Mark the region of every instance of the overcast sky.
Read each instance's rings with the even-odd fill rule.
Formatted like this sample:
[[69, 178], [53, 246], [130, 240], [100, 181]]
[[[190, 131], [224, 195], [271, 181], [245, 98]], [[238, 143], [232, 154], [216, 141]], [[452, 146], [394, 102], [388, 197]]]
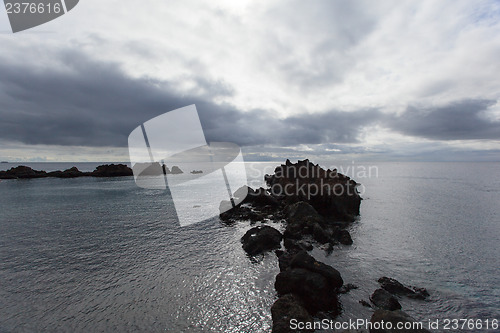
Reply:
[[52, 161], [128, 161], [127, 138], [133, 129], [151, 118], [180, 107], [196, 103], [207, 141], [227, 141], [242, 145], [246, 160], [282, 159], [286, 157], [431, 160], [500, 160], [500, 1], [302, 1], [185, 1], [83, 0], [69, 13], [51, 22], [25, 32], [12, 34], [4, 7], [0, 11], [0, 159], [15, 161], [45, 160]]

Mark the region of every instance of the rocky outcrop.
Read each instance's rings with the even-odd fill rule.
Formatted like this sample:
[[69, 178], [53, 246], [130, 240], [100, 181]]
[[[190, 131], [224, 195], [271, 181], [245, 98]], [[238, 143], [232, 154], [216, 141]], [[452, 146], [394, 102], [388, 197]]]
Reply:
[[291, 293], [295, 294], [301, 299], [309, 313], [313, 314], [319, 311], [330, 311], [337, 314], [340, 309], [337, 296], [339, 289], [343, 283], [340, 273], [332, 267], [317, 261], [303, 250], [287, 260], [290, 262], [284, 260], [280, 261], [280, 266], [281, 272], [277, 275], [275, 283], [275, 288], [280, 296]]
[[133, 174], [132, 169], [123, 164], [112, 164], [108, 165], [100, 165], [92, 172], [83, 172], [74, 167], [61, 171], [56, 171], [48, 172], [35, 170], [26, 166], [20, 166], [4, 171], [0, 171], [0, 179], [20, 179], [43, 178], [47, 177], [64, 178], [72, 178], [92, 176], [93, 177], [111, 177], [132, 176]]
[[397, 299], [391, 294], [385, 290], [383, 289], [378, 289], [371, 295], [370, 299], [373, 304], [378, 307], [383, 309], [392, 311], [401, 309], [401, 305]]
[[[392, 311], [381, 309], [377, 309], [373, 314], [370, 320], [373, 327], [370, 331], [370, 333], [403, 333], [407, 332], [418, 333], [429, 333], [429, 331], [423, 328], [419, 328], [411, 323], [415, 323], [415, 319], [410, 316], [404, 312], [400, 310]], [[411, 328], [407, 329], [396, 329], [398, 323], [408, 323]], [[393, 327], [389, 330], [388, 326]], [[387, 323], [391, 323], [391, 325], [387, 325]]]
[[26, 166], [19, 166], [10, 169], [6, 171], [0, 171], [0, 179], [22, 179], [43, 178], [48, 177], [47, 173], [44, 171], [38, 171]]
[[284, 234], [284, 238], [300, 239], [305, 235], [311, 235], [314, 240], [321, 244], [341, 242], [341, 244], [348, 245], [353, 244], [352, 239], [348, 231], [337, 226], [329, 226], [324, 219], [309, 203], [302, 201], [296, 203], [286, 206], [284, 210], [284, 217], [286, 218], [287, 224]]
[[257, 226], [247, 231], [243, 237], [240, 239], [243, 244], [243, 249], [250, 255], [256, 255], [262, 253], [266, 251], [272, 250], [280, 247], [282, 235], [278, 230], [269, 226]]
[[406, 296], [410, 298], [417, 299], [423, 299], [428, 298], [429, 294], [425, 288], [419, 288], [415, 287], [405, 286], [401, 283], [393, 278], [385, 277], [381, 277], [378, 281], [383, 289], [394, 295]]
[[[272, 319], [273, 321], [272, 333], [280, 333], [299, 332], [296, 330], [292, 331], [290, 327], [290, 320], [293, 319], [304, 323], [313, 321], [313, 319], [305, 308], [303, 303], [300, 298], [293, 294], [287, 294], [277, 299], [271, 308]], [[309, 330], [303, 330], [300, 332], [314, 332]]]
[[181, 174], [184, 172], [177, 166], [173, 166], [171, 170], [170, 171], [171, 174]]
[[[312, 321], [311, 316], [335, 318], [340, 312], [339, 294], [358, 288], [351, 284], [345, 284], [340, 274], [335, 268], [318, 261], [308, 253], [318, 242], [328, 255], [337, 244], [350, 245], [354, 242], [346, 226], [358, 215], [361, 199], [356, 190], [357, 183], [346, 176], [340, 174], [335, 170], [325, 170], [307, 160], [301, 161], [294, 164], [287, 160], [285, 164], [276, 168], [274, 175], [266, 175], [265, 179], [269, 187], [255, 190], [247, 186], [240, 187], [233, 195], [233, 201], [222, 201], [220, 218], [226, 224], [249, 220], [251, 225], [257, 221], [264, 223], [271, 221], [282, 223], [284, 228], [283, 237], [277, 229], [267, 226], [261, 226], [250, 229], [242, 238], [244, 251], [252, 255], [275, 249], [280, 248], [282, 237], [285, 250], [276, 250], [280, 272], [276, 277], [274, 285], [279, 297], [272, 307], [273, 332], [290, 332], [290, 319], [295, 318], [303, 322]], [[392, 294], [418, 298], [426, 294], [425, 289], [404, 286], [395, 280], [383, 277], [379, 281], [382, 287], [371, 295], [370, 300], [377, 309], [372, 319], [386, 318], [386, 320], [414, 320], [401, 311], [399, 300]], [[363, 306], [372, 307], [367, 301], [359, 301]]]
[[277, 167], [272, 175], [266, 175], [265, 179], [273, 195], [281, 197], [288, 203], [292, 203], [304, 201], [310, 204], [323, 216], [329, 219], [346, 221], [353, 220], [355, 216], [359, 215], [359, 210], [361, 199], [356, 189], [358, 184], [353, 180], [348, 177], [337, 172], [337, 170], [325, 170], [306, 159], [293, 164], [288, 159], [285, 164]]
[[72, 168], [64, 170], [65, 171], [55, 171], [47, 173], [48, 177], [65, 178], [74, 178], [86, 176], [89, 176], [89, 173], [85, 173], [80, 171], [76, 167], [72, 167]]
[[132, 176], [133, 174], [132, 169], [131, 169], [127, 166], [123, 164], [110, 164], [108, 165], [101, 165], [96, 168], [91, 174], [91, 176], [96, 177], [111, 177]]

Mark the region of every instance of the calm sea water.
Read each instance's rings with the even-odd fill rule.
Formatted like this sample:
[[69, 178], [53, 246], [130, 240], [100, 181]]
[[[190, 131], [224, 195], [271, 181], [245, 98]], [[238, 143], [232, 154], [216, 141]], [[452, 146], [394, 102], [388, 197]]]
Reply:
[[[104, 179], [89, 178], [63, 179], [6, 180], [0, 181], [0, 332], [54, 332], [123, 331], [172, 332], [267, 332], [271, 326], [270, 307], [275, 300], [274, 279], [279, 270], [273, 253], [251, 260], [243, 252], [239, 239], [250, 226], [244, 222], [231, 226], [224, 226], [217, 218], [180, 228], [169, 192], [137, 188], [132, 177]], [[366, 300], [377, 287], [377, 279], [385, 274], [405, 283], [427, 288], [432, 295], [428, 301], [402, 300], [403, 309], [419, 320], [453, 318], [500, 319], [500, 288], [498, 284], [500, 261], [500, 165], [496, 163], [384, 163], [356, 164], [348, 163], [340, 169], [364, 185], [361, 215], [351, 227], [354, 246], [338, 246], [328, 257], [320, 248], [313, 251], [314, 257], [339, 269], [346, 282], [357, 284], [360, 288], [340, 297], [344, 310], [339, 320], [369, 318], [372, 312], [358, 303], [360, 299]], [[271, 172], [277, 163], [255, 163], [248, 166], [248, 176], [254, 186], [262, 183], [263, 172]], [[71, 164], [27, 164], [39, 169], [50, 170], [70, 168]], [[81, 170], [92, 171], [98, 163], [76, 164]], [[370, 177], [362, 171], [369, 166], [375, 166]], [[0, 165], [1, 170], [12, 165]]]

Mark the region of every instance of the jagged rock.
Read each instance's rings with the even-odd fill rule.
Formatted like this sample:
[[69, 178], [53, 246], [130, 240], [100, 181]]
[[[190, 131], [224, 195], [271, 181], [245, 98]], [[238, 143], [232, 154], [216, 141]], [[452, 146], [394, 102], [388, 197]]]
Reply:
[[384, 289], [378, 289], [371, 295], [370, 299], [372, 303], [378, 307], [383, 309], [392, 311], [401, 309], [401, 305], [395, 297]]
[[312, 272], [318, 273], [326, 278], [331, 288], [337, 290], [343, 285], [343, 281], [341, 275], [337, 270], [330, 266], [318, 261], [313, 257], [304, 251], [299, 251], [292, 259], [290, 265], [291, 268], [303, 268], [308, 270]]
[[302, 250], [309, 251], [313, 249], [313, 246], [309, 242], [291, 239], [292, 238], [285, 238], [284, 241], [284, 246], [287, 250], [292, 251], [298, 251]]
[[323, 217], [317, 212], [315, 208], [305, 201], [301, 201], [296, 203], [286, 206], [284, 210], [285, 216], [287, 219], [288, 223], [292, 223], [292, 224], [300, 222], [304, 220], [311, 224], [316, 223], [320, 223], [320, 224], [324, 223]]
[[313, 237], [321, 243], [325, 243], [329, 240], [322, 241], [329, 238], [325, 231], [323, 230], [322, 225], [324, 223], [323, 219], [312, 206], [305, 202], [302, 201], [285, 207], [284, 214], [287, 222], [287, 226], [284, 234], [286, 238], [300, 239], [303, 235], [310, 234], [317, 234]]
[[344, 294], [348, 293], [351, 290], [360, 288], [358, 286], [350, 283], [348, 283], [344, 285], [339, 289], [339, 293]]
[[348, 177], [337, 172], [337, 170], [325, 170], [307, 160], [299, 161], [295, 164], [288, 161], [284, 165], [278, 166], [275, 170], [273, 175], [266, 175], [265, 179], [272, 193], [277, 195], [284, 196], [288, 203], [294, 203], [300, 201], [305, 201], [309, 203], [323, 216], [333, 219], [345, 220], [349, 221], [359, 214], [359, 209], [361, 198], [356, 189], [357, 183]]
[[331, 236], [326, 230], [322, 228], [320, 224], [316, 223], [312, 226], [312, 233], [313, 237], [318, 243], [323, 244], [329, 243], [331, 239]]
[[275, 288], [280, 295], [291, 293], [297, 294], [303, 301], [309, 312], [313, 313], [319, 310], [330, 310], [337, 313], [339, 309], [338, 299], [335, 290], [330, 285], [325, 277], [318, 273], [313, 272], [309, 270], [301, 268], [290, 268], [279, 273], [276, 278], [275, 284]]
[[243, 245], [243, 249], [250, 255], [254, 255], [270, 250], [274, 249], [279, 248], [281, 243], [282, 235], [278, 230], [269, 226], [257, 226], [247, 231], [241, 239]]
[[372, 306], [368, 302], [364, 300], [360, 300], [359, 303], [365, 307], [367, 307], [371, 308]]
[[[254, 205], [261, 206], [271, 205], [272, 206], [279, 206], [280, 202], [274, 197], [269, 194], [265, 189], [261, 187], [260, 189], [254, 190], [250, 188], [248, 188], [248, 193], [246, 197], [243, 202], [244, 203], [250, 203]], [[241, 188], [234, 193], [235, 198], [238, 192]]]
[[286, 294], [276, 300], [271, 309], [273, 324], [272, 333], [304, 332], [314, 332], [309, 330], [305, 330], [299, 331], [290, 329], [290, 320], [295, 319], [299, 322], [312, 322], [313, 319], [305, 308], [303, 303], [300, 298], [292, 294]]
[[160, 163], [156, 162], [149, 162], [145, 163], [135, 163], [132, 167], [133, 172], [135, 176], [158, 176], [164, 174], [166, 174], [163, 169], [165, 168], [165, 165], [160, 165]]
[[232, 205], [230, 201], [222, 201], [220, 205], [219, 210], [223, 212], [219, 215], [222, 221], [227, 222], [233, 223], [237, 221], [241, 221], [248, 220], [254, 223], [260, 221], [264, 221], [264, 216], [260, 213], [255, 211], [248, 207], [239, 206], [232, 208]]
[[296, 255], [297, 251], [288, 251], [276, 250], [275, 253], [278, 258], [278, 262], [280, 270], [280, 271], [284, 271], [290, 267], [290, 264], [294, 256]]
[[343, 283], [340, 273], [332, 267], [317, 261], [303, 250], [293, 255], [282, 253], [279, 257], [279, 261], [281, 272], [277, 275], [275, 283], [275, 288], [280, 295], [291, 293], [298, 295], [303, 301], [307, 309], [312, 313], [322, 310], [329, 311], [336, 313], [339, 309], [337, 294], [339, 289]]
[[416, 299], [424, 299], [430, 295], [425, 288], [408, 287], [403, 285], [398, 281], [392, 278], [386, 277], [381, 277], [378, 281], [381, 285], [382, 288], [391, 293], [397, 295], [405, 296]]
[[[415, 319], [410, 316], [404, 312], [400, 310], [390, 311], [381, 309], [377, 309], [373, 314], [370, 320], [374, 328], [370, 329], [370, 333], [406, 333], [404, 332], [413, 333], [431, 333], [426, 329], [422, 328], [402, 329], [396, 329], [398, 323], [415, 323]], [[386, 325], [384, 325], [385, 329], [375, 329], [376, 326], [382, 327], [382, 320]], [[387, 329], [387, 322], [392, 324], [392, 329]]]
[[339, 242], [344, 245], [352, 245], [353, 243], [353, 241], [350, 234], [347, 230], [343, 229], [340, 231], [340, 235], [338, 239]]
[[101, 165], [96, 168], [91, 174], [91, 176], [98, 177], [114, 177], [127, 176], [131, 176], [133, 175], [133, 171], [127, 166], [123, 164], [111, 164], [109, 165]]
[[173, 166], [171, 170], [170, 171], [171, 174], [181, 174], [184, 172], [177, 166]]
[[76, 167], [72, 167], [72, 168], [64, 170], [65, 171], [57, 171], [49, 172], [48, 175], [49, 177], [66, 178], [73, 178], [85, 176], [89, 175], [89, 173], [84, 173], [80, 171]]
[[41, 178], [48, 177], [47, 173], [44, 171], [38, 171], [26, 166], [19, 166], [9, 169], [10, 170], [0, 172], [0, 179], [24, 179]]

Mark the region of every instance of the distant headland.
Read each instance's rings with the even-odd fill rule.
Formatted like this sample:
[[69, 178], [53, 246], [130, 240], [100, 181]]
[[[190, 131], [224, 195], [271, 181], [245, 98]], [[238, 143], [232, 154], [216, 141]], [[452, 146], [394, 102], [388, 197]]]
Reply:
[[60, 170], [49, 172], [39, 170], [35, 170], [27, 166], [21, 166], [14, 167], [6, 171], [0, 171], [0, 179], [22, 179], [45, 178], [51, 177], [58, 178], [96, 177], [113, 177], [132, 176], [133, 174], [132, 169], [124, 164], [107, 164], [98, 166], [93, 172], [81, 172], [78, 168], [74, 167], [61, 171]]

